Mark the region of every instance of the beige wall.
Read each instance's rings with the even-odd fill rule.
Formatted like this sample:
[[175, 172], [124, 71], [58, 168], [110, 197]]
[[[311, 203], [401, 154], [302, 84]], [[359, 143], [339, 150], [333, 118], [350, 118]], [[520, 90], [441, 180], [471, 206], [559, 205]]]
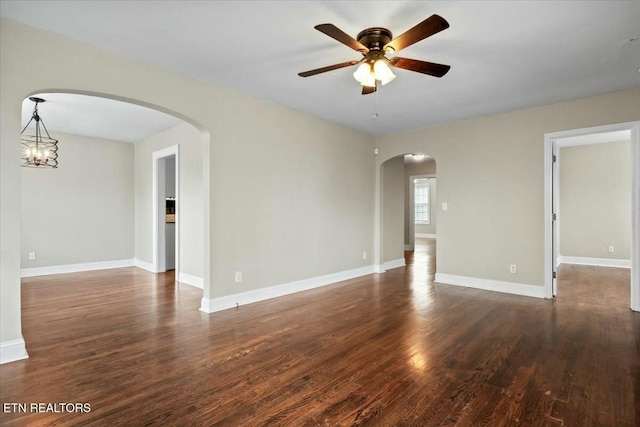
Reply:
[[179, 195], [180, 213], [178, 222], [180, 239], [179, 272], [201, 278], [203, 277], [203, 211], [203, 145], [200, 131], [188, 123], [183, 123], [135, 143], [135, 259], [151, 264], [153, 260], [153, 233], [152, 190], [153, 180], [152, 153], [174, 145], [180, 145], [179, 186]]
[[[429, 175], [436, 175], [436, 161], [433, 159], [428, 159], [418, 163], [405, 163], [405, 186], [404, 190], [405, 204], [404, 227], [404, 242], [407, 246], [410, 242], [410, 223], [410, 210], [414, 208], [410, 204], [410, 190], [411, 186], [410, 179], [411, 176]], [[414, 233], [433, 234], [437, 234], [437, 212], [436, 208], [437, 192], [437, 182], [435, 178], [430, 180], [431, 223], [429, 225], [419, 224], [415, 225]]]
[[383, 240], [383, 262], [393, 261], [399, 259], [404, 258], [404, 246], [403, 242], [404, 230], [404, 216], [405, 206], [404, 195], [405, 168], [403, 155], [389, 160], [382, 164], [383, 196], [382, 194], [384, 231]]
[[[377, 137], [380, 155], [376, 157], [377, 164], [403, 153], [424, 152], [437, 159], [438, 177], [438, 219], [437, 272], [445, 274], [542, 286], [544, 282], [544, 135], [546, 133], [640, 120], [640, 87], [566, 102], [406, 131]], [[509, 264], [517, 264], [517, 274], [509, 274]], [[448, 202], [448, 211], [441, 211], [441, 202]]]
[[[119, 260], [132, 260], [134, 253], [133, 144], [68, 134], [52, 133], [53, 138], [59, 139], [59, 168], [52, 169], [21, 168], [21, 247], [21, 269]], [[36, 260], [29, 260], [28, 252], [36, 252]]]
[[[205, 211], [211, 211], [202, 228], [205, 257], [203, 297], [209, 299], [361, 267], [371, 264], [371, 259], [362, 260], [362, 252], [373, 253], [373, 183], [374, 177], [373, 136], [267, 102], [172, 73], [146, 63], [135, 61], [80, 43], [3, 19], [0, 26], [0, 178], [0, 232], [2, 236], [0, 263], [0, 341], [21, 340], [20, 301], [20, 271], [21, 177], [18, 143], [22, 99], [33, 93], [65, 90], [102, 94], [158, 108], [194, 123], [203, 133], [203, 178]], [[35, 58], [47, 65], [46, 73], [35, 67], [23, 67]], [[243, 283], [234, 284], [234, 271], [243, 270]]]
[[[574, 257], [621, 259], [629, 260], [631, 245], [631, 174], [630, 141], [613, 142], [561, 148], [559, 157], [560, 173], [559, 189], [560, 201], [559, 217], [560, 255]], [[616, 252], [608, 253], [608, 245], [614, 246]]]

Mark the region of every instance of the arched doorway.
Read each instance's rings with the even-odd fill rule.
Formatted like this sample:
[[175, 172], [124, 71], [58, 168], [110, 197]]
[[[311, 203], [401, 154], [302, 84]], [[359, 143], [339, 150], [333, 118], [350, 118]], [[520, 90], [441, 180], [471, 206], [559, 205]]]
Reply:
[[[202, 219], [201, 226], [198, 231], [203, 241], [200, 247], [200, 253], [196, 256], [200, 259], [202, 271], [199, 278], [199, 287], [203, 288], [203, 284], [209, 282], [209, 236], [206, 232], [209, 228], [210, 207], [208, 185], [210, 172], [209, 143], [209, 134], [203, 127], [193, 120], [181, 114], [153, 105], [141, 101], [100, 93], [71, 90], [39, 90], [31, 92], [26, 98], [35, 95], [45, 98], [49, 98], [49, 105], [54, 105], [53, 99], [57, 95], [64, 94], [111, 101], [132, 106], [138, 106], [171, 116], [186, 127], [191, 128], [191, 134], [202, 147], [197, 158], [202, 170], [201, 201], [198, 213]], [[129, 262], [134, 265], [146, 268], [153, 263], [149, 255], [138, 260], [138, 250], [134, 248], [134, 255], [126, 259], [119, 259], [114, 262], [83, 262], [68, 262], [57, 260], [54, 267], [60, 267], [61, 263], [63, 268], [51, 269], [51, 264], [39, 273], [48, 274], [59, 272], [84, 271], [81, 269], [96, 269], [125, 266], [122, 262]], [[142, 220], [148, 227], [148, 238], [147, 243], [149, 248], [148, 253], [152, 253], [152, 244], [151, 240], [153, 219], [150, 214], [152, 210], [151, 197], [151, 189], [140, 204], [146, 204], [149, 214]], [[64, 142], [61, 139], [60, 162], [60, 169], [48, 171], [54, 173], [64, 169], [65, 158], [73, 154], [68, 150], [65, 154]], [[149, 188], [153, 179], [151, 175], [152, 165], [152, 158], [151, 153], [145, 153], [144, 163], [148, 166], [148, 173], [144, 172], [143, 175], [148, 175]], [[101, 168], [100, 159], [92, 158], [93, 155], [86, 154], [87, 168]], [[54, 134], [54, 118], [43, 111], [43, 116], [47, 118], [47, 125], [50, 129], [50, 133]], [[99, 191], [96, 184], [87, 179], [82, 185], [89, 191]], [[70, 188], [62, 186], [57, 193], [57, 197], [68, 196]], [[28, 258], [29, 252], [36, 252], [21, 244], [22, 258]], [[92, 222], [93, 230], [100, 226], [100, 221], [94, 218], [88, 218], [89, 222]], [[91, 237], [91, 227], [87, 227], [80, 232], [85, 232], [85, 238]], [[11, 358], [13, 360], [28, 357], [26, 351], [21, 351], [22, 354]], [[118, 210], [118, 203], [113, 203], [111, 207]], [[24, 184], [24, 178], [19, 181], [20, 189]], [[131, 190], [132, 197], [138, 199], [138, 194], [132, 195], [135, 191]], [[104, 218], [109, 218], [109, 212], [104, 212]], [[109, 191], [105, 191], [104, 197], [109, 197]], [[23, 218], [21, 222], [28, 227]], [[24, 340], [20, 346], [24, 349]], [[18, 348], [20, 343], [16, 343], [16, 351]], [[189, 140], [183, 142], [189, 145]], [[149, 203], [144, 203], [147, 197]], [[75, 156], [81, 155], [76, 151]], [[44, 251], [37, 254], [44, 255]], [[24, 262], [21, 268], [25, 269]], [[45, 208], [51, 209], [50, 205]], [[36, 170], [34, 172], [44, 172]]]
[[[414, 250], [416, 233], [422, 238], [435, 238], [436, 216], [435, 202], [436, 190], [436, 161], [431, 157], [423, 154], [405, 153], [389, 158], [380, 164], [380, 177], [379, 210], [380, 214], [379, 243], [379, 255], [378, 271], [383, 271], [405, 265], [405, 257], [404, 250]], [[416, 223], [416, 205], [418, 209], [418, 223]], [[416, 197], [416, 187], [420, 194]]]

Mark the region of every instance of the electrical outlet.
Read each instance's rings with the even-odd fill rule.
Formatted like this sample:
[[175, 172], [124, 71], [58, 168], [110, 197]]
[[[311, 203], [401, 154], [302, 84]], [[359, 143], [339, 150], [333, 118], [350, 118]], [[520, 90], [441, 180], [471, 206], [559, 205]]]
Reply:
[[443, 202], [442, 205], [442, 209], [443, 211], [447, 211], [448, 210], [448, 206], [446, 202]]
[[35, 260], [36, 258], [36, 253], [34, 252], [29, 252], [28, 257], [29, 255], [29, 260]]
[[510, 273], [513, 274], [517, 273], [517, 265], [515, 264], [511, 264], [510, 267]]
[[363, 252], [362, 257], [363, 260], [366, 260], [367, 258], [367, 252], [365, 252], [367, 251]]
[[239, 283], [242, 282], [242, 272], [240, 271], [236, 271], [235, 274], [235, 283]]
[[613, 245], [609, 245], [608, 248], [608, 252], [610, 253], [614, 253], [614, 247]]

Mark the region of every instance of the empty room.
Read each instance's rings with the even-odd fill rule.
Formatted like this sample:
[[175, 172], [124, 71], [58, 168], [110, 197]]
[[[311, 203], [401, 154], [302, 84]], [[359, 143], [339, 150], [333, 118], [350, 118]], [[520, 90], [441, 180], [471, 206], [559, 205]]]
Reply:
[[120, 425], [625, 426], [640, 426], [640, 2], [634, 1], [57, 1], [0, 1], [0, 425]]

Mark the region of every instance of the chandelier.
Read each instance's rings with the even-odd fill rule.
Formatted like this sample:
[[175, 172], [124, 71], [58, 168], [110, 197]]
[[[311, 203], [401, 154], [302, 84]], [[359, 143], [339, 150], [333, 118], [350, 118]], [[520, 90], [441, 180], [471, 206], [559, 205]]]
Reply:
[[[35, 97], [28, 98], [35, 103], [31, 119], [23, 129], [21, 133], [22, 157], [22, 167], [58, 168], [58, 163], [57, 146], [58, 140], [51, 138], [42, 119], [38, 113], [38, 104], [46, 101], [44, 99]], [[35, 133], [31, 135], [25, 134], [25, 130], [35, 120]], [[41, 126], [47, 135], [43, 137]]]

